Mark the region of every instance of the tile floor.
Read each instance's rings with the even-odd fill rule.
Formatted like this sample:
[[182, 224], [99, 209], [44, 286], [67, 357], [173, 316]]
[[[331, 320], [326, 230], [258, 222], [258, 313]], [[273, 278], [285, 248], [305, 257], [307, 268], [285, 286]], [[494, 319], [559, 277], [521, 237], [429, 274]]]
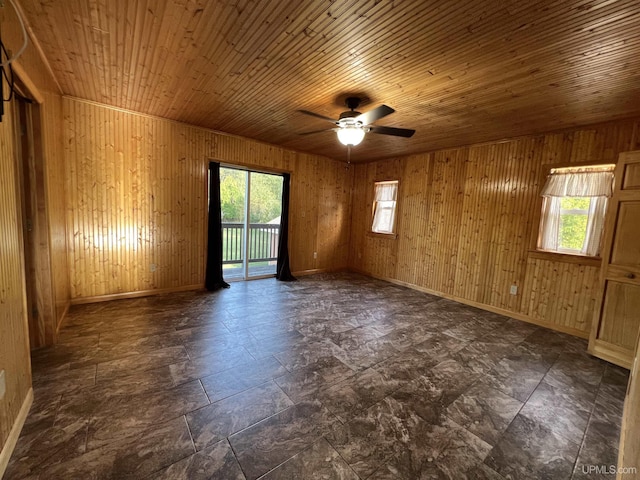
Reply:
[[619, 428], [628, 373], [586, 354], [586, 341], [356, 274], [303, 276], [298, 282], [283, 283], [270, 279], [232, 284], [230, 289], [213, 293], [193, 292], [72, 307], [58, 346], [33, 353], [35, 401], [5, 476], [9, 479], [333, 479], [597, 479], [586, 467], [616, 463]]

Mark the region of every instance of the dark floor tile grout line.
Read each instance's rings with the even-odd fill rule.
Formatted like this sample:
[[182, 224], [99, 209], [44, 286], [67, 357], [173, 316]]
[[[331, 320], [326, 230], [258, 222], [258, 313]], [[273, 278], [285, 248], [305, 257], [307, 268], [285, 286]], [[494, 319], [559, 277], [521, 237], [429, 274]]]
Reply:
[[245, 479], [248, 479], [247, 474], [241, 463], [240, 463], [238, 454], [235, 449], [233, 445], [229, 439], [229, 437], [225, 437], [224, 441], [226, 441], [229, 446], [240, 469]]
[[193, 434], [191, 430], [191, 428], [187, 420], [186, 415], [187, 414], [183, 415], [182, 416], [182, 417], [187, 428], [190, 438], [192, 446], [194, 451], [191, 455], [198, 453], [198, 450], [195, 444], [195, 442], [193, 438]]
[[[591, 424], [592, 417], [596, 407], [598, 398], [601, 388], [604, 377], [604, 370], [602, 376], [601, 376], [591, 408], [585, 429], [574, 461], [571, 472], [571, 479], [573, 479], [579, 458], [583, 448], [587, 433]], [[606, 365], [605, 370], [606, 372]]]

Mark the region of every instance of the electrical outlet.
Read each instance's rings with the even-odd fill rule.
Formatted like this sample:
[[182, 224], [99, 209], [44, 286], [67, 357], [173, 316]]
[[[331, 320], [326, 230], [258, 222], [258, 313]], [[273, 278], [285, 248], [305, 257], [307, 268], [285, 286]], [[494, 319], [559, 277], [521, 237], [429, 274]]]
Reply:
[[314, 252], [313, 254], [313, 258], [316, 259], [317, 259], [317, 252]]
[[0, 399], [1, 401], [4, 397], [6, 392], [6, 389], [5, 370], [1, 370], [3, 371], [0, 371]]
[[150, 269], [149, 267], [150, 272], [154, 273], [157, 269], [157, 265], [153, 263], [151, 264], [150, 265]]
[[510, 295], [517, 295], [518, 289], [517, 285], [511, 285], [510, 290]]

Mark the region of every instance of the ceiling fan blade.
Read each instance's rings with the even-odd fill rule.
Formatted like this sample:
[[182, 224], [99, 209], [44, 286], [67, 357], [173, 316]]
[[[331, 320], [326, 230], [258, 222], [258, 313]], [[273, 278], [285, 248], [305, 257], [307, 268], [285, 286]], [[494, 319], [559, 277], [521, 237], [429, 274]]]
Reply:
[[318, 118], [336, 124], [336, 120], [330, 118], [310, 111], [304, 110], [296, 110], [300, 113], [301, 113]]
[[355, 117], [355, 121], [360, 122], [364, 125], [369, 125], [382, 118], [395, 112], [394, 109], [386, 105], [381, 105], [381, 106]]
[[298, 135], [308, 135], [336, 130], [334, 128], [330, 128], [328, 129], [317, 130], [313, 131], [303, 132], [298, 133]]
[[403, 137], [408, 138], [412, 136], [415, 132], [415, 130], [390, 127], [380, 126], [373, 126], [369, 128], [369, 132], [373, 133]]

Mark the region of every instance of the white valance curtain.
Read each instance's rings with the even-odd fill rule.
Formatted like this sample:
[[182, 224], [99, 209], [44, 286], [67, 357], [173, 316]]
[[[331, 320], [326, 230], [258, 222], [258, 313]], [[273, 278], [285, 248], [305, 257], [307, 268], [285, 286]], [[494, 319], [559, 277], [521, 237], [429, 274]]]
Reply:
[[396, 201], [397, 197], [397, 182], [391, 182], [387, 183], [382, 182], [375, 184], [375, 196], [374, 200], [377, 202], [384, 201]]
[[547, 197], [611, 197], [613, 189], [613, 171], [596, 171], [590, 172], [586, 171], [576, 172], [567, 172], [551, 173], [548, 177], [542, 192], [542, 196]]
[[613, 165], [605, 167], [569, 169], [560, 169], [552, 172], [548, 177], [541, 194], [544, 198], [543, 203], [539, 247], [544, 250], [558, 251], [559, 230], [561, 215], [561, 202], [563, 197], [591, 197], [589, 207], [585, 241], [580, 253], [589, 256], [598, 256], [608, 199], [613, 194]]

